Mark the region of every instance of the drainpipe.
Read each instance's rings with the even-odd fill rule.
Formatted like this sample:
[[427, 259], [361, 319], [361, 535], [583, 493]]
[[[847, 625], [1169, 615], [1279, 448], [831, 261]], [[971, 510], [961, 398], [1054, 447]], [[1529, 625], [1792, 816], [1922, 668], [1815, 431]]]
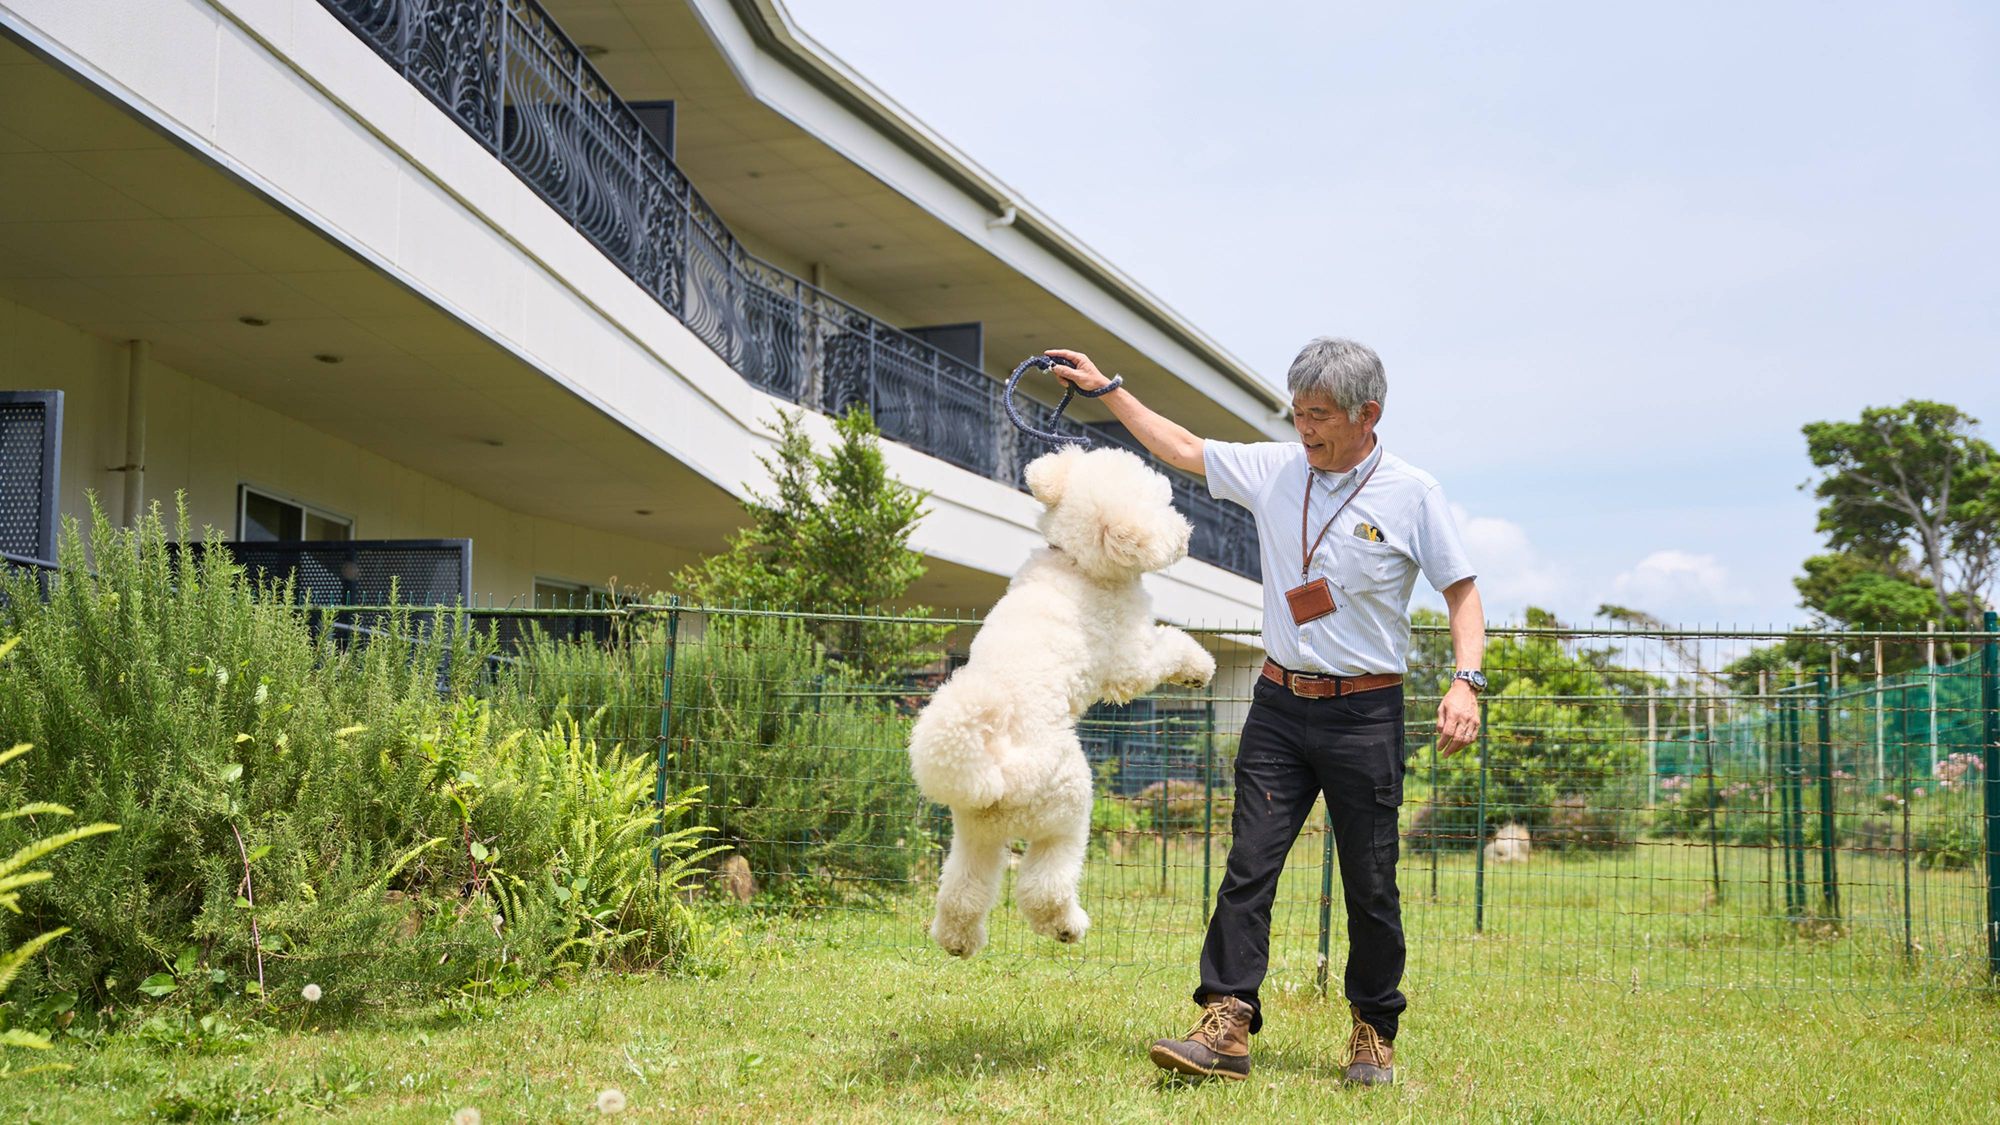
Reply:
[[1008, 204], [1000, 216], [988, 219], [986, 224], [990, 230], [1008, 227], [1014, 224], [1018, 216], [1018, 208], [1012, 204]]
[[150, 356], [150, 344], [143, 340], [133, 340], [128, 343], [128, 394], [125, 439], [125, 462], [118, 470], [125, 473], [124, 490], [123, 522], [128, 528], [137, 525], [144, 504], [144, 469], [146, 442], [146, 416], [145, 385]]

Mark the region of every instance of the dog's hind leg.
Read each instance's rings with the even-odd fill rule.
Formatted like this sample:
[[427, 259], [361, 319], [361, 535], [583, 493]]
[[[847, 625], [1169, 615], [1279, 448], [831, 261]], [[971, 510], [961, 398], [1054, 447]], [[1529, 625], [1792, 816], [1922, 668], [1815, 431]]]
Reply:
[[1045, 819], [1029, 837], [1029, 847], [1016, 876], [1016, 896], [1021, 910], [1036, 933], [1067, 943], [1081, 941], [1089, 926], [1089, 919], [1078, 903], [1078, 891], [1088, 842], [1091, 802], [1091, 778], [1079, 751], [1074, 758], [1075, 763], [1045, 810]]
[[995, 903], [1004, 869], [1007, 842], [1004, 830], [979, 814], [953, 811], [953, 838], [941, 874], [936, 913], [930, 928], [931, 938], [952, 955], [970, 958], [986, 943], [985, 921]]

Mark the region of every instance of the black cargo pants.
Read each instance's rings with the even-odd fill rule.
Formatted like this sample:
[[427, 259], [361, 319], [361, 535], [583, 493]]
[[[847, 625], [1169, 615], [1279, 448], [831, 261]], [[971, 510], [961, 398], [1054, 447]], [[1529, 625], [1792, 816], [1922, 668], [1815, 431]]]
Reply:
[[1303, 698], [1260, 676], [1242, 734], [1236, 762], [1232, 845], [1201, 955], [1197, 1004], [1205, 994], [1232, 994], [1253, 1006], [1252, 1033], [1262, 1027], [1258, 990], [1268, 968], [1272, 903], [1283, 864], [1319, 794], [1327, 798], [1345, 898], [1349, 943], [1343, 990], [1362, 1018], [1392, 1041], [1407, 1000], [1399, 990], [1406, 957], [1395, 872], [1398, 855], [1398, 809], [1402, 800], [1404, 769], [1404, 699], [1400, 685], [1336, 698]]

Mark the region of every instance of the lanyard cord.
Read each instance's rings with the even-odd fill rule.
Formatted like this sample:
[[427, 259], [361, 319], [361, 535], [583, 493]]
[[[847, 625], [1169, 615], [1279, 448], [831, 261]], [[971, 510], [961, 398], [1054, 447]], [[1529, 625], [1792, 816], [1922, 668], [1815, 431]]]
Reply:
[[1369, 471], [1323, 526], [1318, 536], [1307, 545], [1306, 536], [1309, 526], [1309, 514], [1312, 485], [1312, 468], [1308, 462], [1306, 467], [1305, 498], [1302, 506], [1301, 527], [1302, 560], [1301, 582], [1309, 575], [1311, 557], [1337, 519], [1345, 509], [1363, 490], [1381, 464], [1382, 459], [1378, 456]]

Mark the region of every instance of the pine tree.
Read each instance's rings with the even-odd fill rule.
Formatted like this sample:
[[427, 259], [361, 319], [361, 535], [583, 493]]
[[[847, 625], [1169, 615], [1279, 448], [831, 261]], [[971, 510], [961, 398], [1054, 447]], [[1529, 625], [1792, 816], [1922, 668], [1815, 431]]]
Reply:
[[[825, 615], [867, 615], [899, 601], [926, 569], [921, 555], [908, 547], [909, 536], [923, 516], [926, 493], [891, 478], [883, 459], [877, 429], [867, 409], [857, 406], [836, 420], [838, 443], [828, 454], [814, 450], [799, 412], [779, 412], [779, 442], [773, 456], [761, 457], [775, 489], [770, 496], [754, 492], [744, 504], [751, 522], [730, 539], [727, 549], [684, 569], [675, 584], [696, 601], [708, 605], [736, 604]], [[818, 621], [810, 629], [832, 659], [872, 683], [891, 680], [932, 660], [949, 627], [900, 622]], [[928, 618], [927, 606], [904, 606], [898, 616]]]

